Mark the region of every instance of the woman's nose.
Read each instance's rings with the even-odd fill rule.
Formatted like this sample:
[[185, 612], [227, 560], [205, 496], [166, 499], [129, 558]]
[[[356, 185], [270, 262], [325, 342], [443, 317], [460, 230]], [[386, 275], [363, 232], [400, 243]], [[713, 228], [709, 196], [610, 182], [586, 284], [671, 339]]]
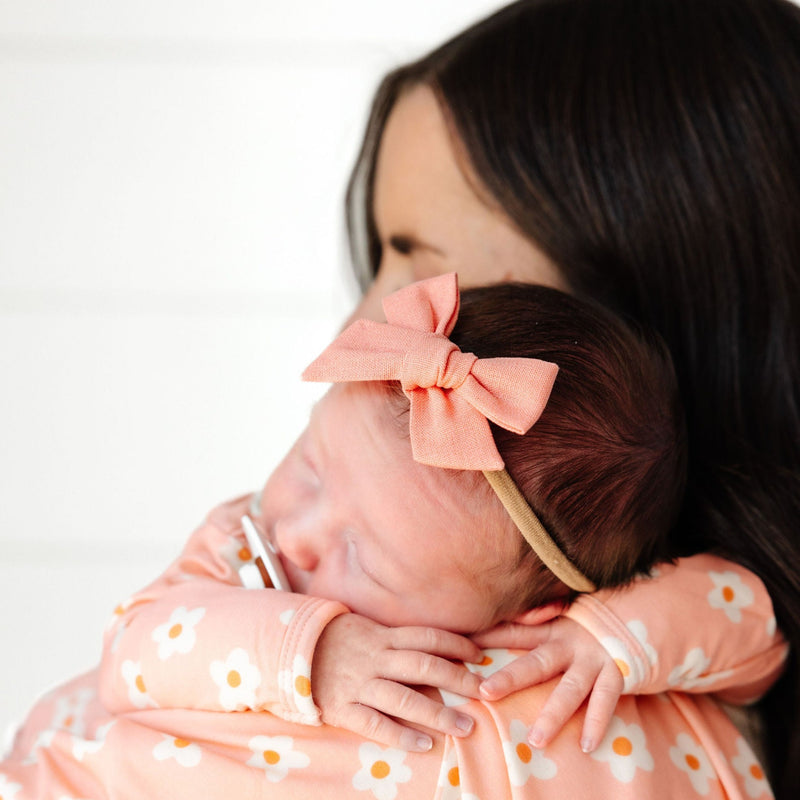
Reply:
[[376, 275], [357, 306], [345, 322], [345, 327], [361, 317], [381, 322], [386, 322], [382, 306], [383, 298], [413, 281], [413, 274], [408, 267], [400, 263], [397, 257], [384, 254], [381, 264]]

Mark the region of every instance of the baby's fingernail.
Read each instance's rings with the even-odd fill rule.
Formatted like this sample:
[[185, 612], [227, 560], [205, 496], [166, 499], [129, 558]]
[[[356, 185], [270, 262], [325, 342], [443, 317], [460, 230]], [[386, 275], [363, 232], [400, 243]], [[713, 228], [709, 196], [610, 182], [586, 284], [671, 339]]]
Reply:
[[533, 728], [530, 732], [528, 738], [529, 743], [533, 746], [538, 748], [544, 746], [544, 734], [542, 730], [538, 728]]
[[501, 693], [505, 690], [505, 678], [495, 675], [483, 681], [480, 687], [480, 691], [483, 696], [489, 698]]
[[587, 737], [581, 738], [580, 744], [581, 750], [585, 753], [592, 753], [595, 747], [593, 740]]
[[433, 743], [431, 738], [426, 736], [419, 736], [416, 740], [416, 746], [419, 752], [424, 752], [429, 751], [432, 747]]
[[474, 721], [472, 718], [465, 715], [458, 715], [456, 719], [456, 727], [461, 731], [465, 733], [470, 733], [474, 726]]

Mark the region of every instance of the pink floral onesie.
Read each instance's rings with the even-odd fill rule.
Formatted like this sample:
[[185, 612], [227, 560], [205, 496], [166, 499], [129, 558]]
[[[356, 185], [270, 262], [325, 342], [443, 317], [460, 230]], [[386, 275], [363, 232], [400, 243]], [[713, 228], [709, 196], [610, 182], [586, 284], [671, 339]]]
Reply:
[[[311, 666], [315, 643], [328, 621], [347, 610], [341, 603], [286, 592], [244, 590], [237, 569], [250, 559], [239, 520], [249, 509], [249, 496], [216, 508], [189, 541], [181, 557], [159, 579], [118, 608], [107, 631], [101, 667], [51, 692], [35, 706], [0, 767], [0, 799], [47, 799], [260, 798], [448, 799], [553, 798], [771, 798], [763, 771], [745, 741], [708, 692], [739, 703], [758, 697], [778, 675], [786, 654], [764, 586], [748, 571], [713, 556], [694, 556], [629, 590], [580, 597], [567, 613], [595, 635], [616, 660], [624, 676], [627, 695], [620, 700], [609, 731], [598, 750], [588, 756], [578, 749], [582, 709], [548, 748], [535, 752], [526, 743], [527, 728], [553, 687], [531, 687], [499, 702], [487, 703], [443, 693], [445, 703], [462, 706], [477, 722], [466, 740], [434, 735], [434, 749], [422, 755], [384, 747], [342, 730], [321, 725], [311, 691]], [[483, 664], [469, 667], [487, 675], [515, 658], [508, 650], [488, 650]]]

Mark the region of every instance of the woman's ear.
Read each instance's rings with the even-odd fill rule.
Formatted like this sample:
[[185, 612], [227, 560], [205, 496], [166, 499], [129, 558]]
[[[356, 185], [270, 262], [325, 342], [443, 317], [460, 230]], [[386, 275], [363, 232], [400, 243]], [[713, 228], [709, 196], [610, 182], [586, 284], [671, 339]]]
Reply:
[[546, 604], [522, 613], [513, 618], [512, 622], [529, 626], [541, 624], [549, 621], [560, 615], [563, 611], [566, 605], [563, 601], [553, 601]]

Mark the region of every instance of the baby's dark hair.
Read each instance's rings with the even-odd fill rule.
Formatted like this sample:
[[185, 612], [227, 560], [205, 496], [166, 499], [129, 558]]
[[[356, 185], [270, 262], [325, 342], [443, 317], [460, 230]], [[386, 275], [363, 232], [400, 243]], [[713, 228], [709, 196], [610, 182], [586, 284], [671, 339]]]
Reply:
[[[670, 355], [657, 335], [629, 327], [606, 310], [551, 288], [526, 284], [505, 284], [462, 291], [459, 318], [449, 338], [463, 350], [484, 357], [527, 357], [555, 362], [560, 368], [544, 413], [527, 434], [521, 436], [492, 425], [493, 436], [508, 471], [549, 533], [578, 568], [600, 588], [622, 585], [672, 556], [667, 542], [681, 505], [685, 481], [687, 450], [683, 410]], [[530, 590], [518, 606], [529, 609], [558, 597], [570, 598], [572, 594], [533, 554], [526, 542], [521, 539], [520, 564], [534, 564]]]

